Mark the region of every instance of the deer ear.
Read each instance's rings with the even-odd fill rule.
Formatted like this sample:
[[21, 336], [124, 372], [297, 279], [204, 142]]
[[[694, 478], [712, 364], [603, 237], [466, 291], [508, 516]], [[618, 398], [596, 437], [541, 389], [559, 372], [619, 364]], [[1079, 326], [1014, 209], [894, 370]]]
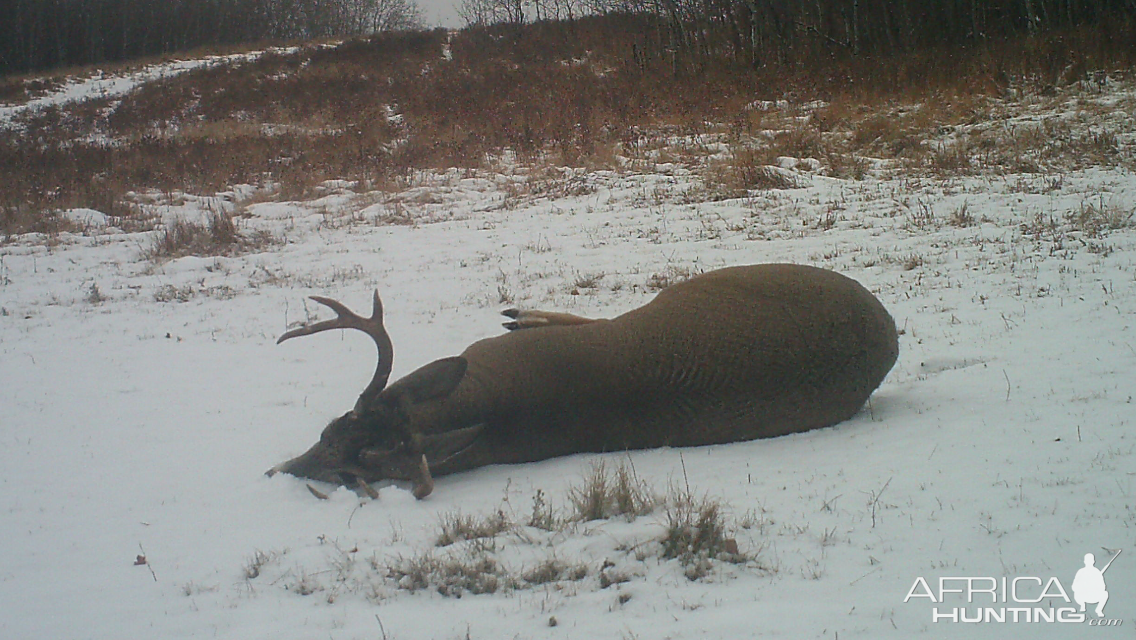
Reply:
[[430, 460], [430, 464], [436, 467], [447, 462], [453, 457], [463, 452], [471, 446], [484, 429], [485, 424], [478, 424], [474, 426], [426, 436], [422, 440], [422, 447]]
[[467, 369], [468, 363], [464, 357], [456, 356], [437, 360], [420, 368], [387, 387], [380, 395], [386, 398], [394, 399], [401, 404], [415, 404], [447, 396], [454, 390], [463, 377]]

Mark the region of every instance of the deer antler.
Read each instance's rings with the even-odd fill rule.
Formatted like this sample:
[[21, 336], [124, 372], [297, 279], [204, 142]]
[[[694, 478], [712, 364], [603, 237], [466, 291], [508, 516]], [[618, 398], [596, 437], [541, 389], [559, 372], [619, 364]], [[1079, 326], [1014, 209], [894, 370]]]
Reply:
[[329, 308], [336, 312], [337, 318], [303, 326], [289, 331], [279, 337], [277, 344], [291, 338], [308, 335], [332, 329], [358, 329], [370, 336], [375, 341], [378, 351], [378, 361], [374, 377], [359, 397], [354, 408], [355, 413], [361, 412], [369, 401], [386, 387], [393, 364], [393, 345], [383, 325], [382, 305], [377, 289], [373, 297], [373, 311], [370, 318], [364, 318], [351, 311], [343, 304], [335, 300], [318, 296], [311, 296], [312, 300]]

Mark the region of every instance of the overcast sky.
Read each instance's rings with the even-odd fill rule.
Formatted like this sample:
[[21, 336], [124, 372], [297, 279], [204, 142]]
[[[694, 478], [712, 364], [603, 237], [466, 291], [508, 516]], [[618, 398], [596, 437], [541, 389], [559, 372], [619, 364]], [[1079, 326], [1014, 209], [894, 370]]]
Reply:
[[464, 26], [464, 23], [458, 15], [457, 8], [462, 0], [417, 0], [423, 12], [423, 17], [427, 27], [439, 26], [456, 28]]

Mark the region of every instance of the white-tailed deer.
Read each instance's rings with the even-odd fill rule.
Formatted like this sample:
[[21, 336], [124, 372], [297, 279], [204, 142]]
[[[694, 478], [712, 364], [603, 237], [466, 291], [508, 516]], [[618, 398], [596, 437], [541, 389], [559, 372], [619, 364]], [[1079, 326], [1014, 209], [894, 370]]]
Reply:
[[433, 477], [491, 464], [522, 463], [575, 453], [714, 444], [777, 436], [832, 425], [855, 415], [892, 367], [899, 352], [894, 321], [878, 300], [858, 282], [831, 271], [806, 266], [771, 264], [728, 268], [702, 274], [661, 291], [651, 303], [610, 320], [594, 320], [561, 313], [507, 311], [509, 333], [473, 343], [461, 355], [431, 362], [387, 387], [394, 351], [382, 322], [382, 306], [376, 291], [372, 318], [361, 318], [333, 299], [312, 298], [336, 311], [338, 318], [288, 331], [277, 342], [330, 329], [353, 328], [369, 334], [379, 347], [379, 362], [375, 375], [351, 411], [329, 423], [318, 442], [305, 453], [270, 470], [350, 486], [382, 480], [409, 480], [419, 499], [433, 491]]

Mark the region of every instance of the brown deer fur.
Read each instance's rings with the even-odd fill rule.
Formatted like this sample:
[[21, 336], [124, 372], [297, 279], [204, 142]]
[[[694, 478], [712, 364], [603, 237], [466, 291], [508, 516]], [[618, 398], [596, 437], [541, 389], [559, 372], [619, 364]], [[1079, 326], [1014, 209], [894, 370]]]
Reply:
[[649, 304], [609, 320], [590, 320], [566, 314], [509, 311], [514, 331], [471, 344], [460, 356], [430, 363], [357, 404], [355, 410], [332, 422], [312, 450], [271, 470], [351, 485], [386, 479], [412, 480], [420, 497], [429, 491], [431, 475], [445, 475], [489, 464], [522, 463], [575, 453], [723, 443], [778, 436], [832, 425], [855, 415], [892, 367], [898, 355], [897, 333], [891, 316], [871, 293], [855, 281], [831, 271], [806, 266], [771, 264], [728, 268], [709, 272], [663, 290]]

